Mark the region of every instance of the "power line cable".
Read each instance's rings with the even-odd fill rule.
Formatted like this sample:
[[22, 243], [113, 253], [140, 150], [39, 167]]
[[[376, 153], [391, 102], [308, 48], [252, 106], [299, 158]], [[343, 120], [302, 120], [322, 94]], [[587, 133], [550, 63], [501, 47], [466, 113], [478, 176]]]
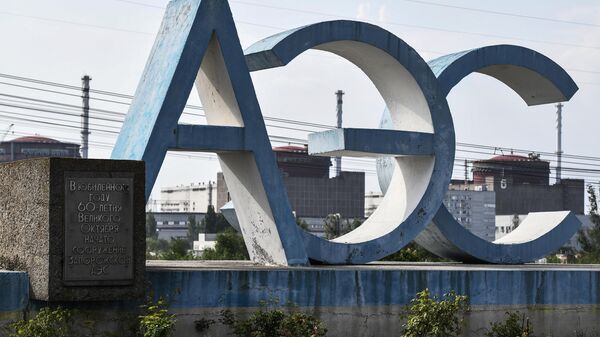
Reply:
[[599, 28], [600, 26], [599, 24], [585, 22], [565, 20], [560, 19], [528, 15], [490, 10], [478, 8], [469, 7], [446, 4], [420, 0], [405, 0], [403, 1], [431, 6], [457, 9], [467, 11], [497, 15], [502, 16], [513, 17], [543, 21], [554, 23], [559, 23]]
[[[382, 23], [397, 26], [427, 30], [438, 31], [456, 34], [460, 34], [474, 36], [479, 36], [497, 38], [510, 40], [521, 41], [564, 46], [591, 49], [600, 49], [600, 46], [593, 46], [570, 43], [535, 39], [520, 38], [518, 37], [495, 34], [450, 29], [427, 26], [423, 25], [409, 24], [391, 21], [381, 21], [378, 23]], [[350, 20], [356, 20], [356, 18], [342, 15], [332, 14], [309, 10], [304, 10], [300, 9], [269, 5], [237, 0], [232, 0], [232, 2], [250, 6], [288, 11], [315, 15], [324, 16]]]

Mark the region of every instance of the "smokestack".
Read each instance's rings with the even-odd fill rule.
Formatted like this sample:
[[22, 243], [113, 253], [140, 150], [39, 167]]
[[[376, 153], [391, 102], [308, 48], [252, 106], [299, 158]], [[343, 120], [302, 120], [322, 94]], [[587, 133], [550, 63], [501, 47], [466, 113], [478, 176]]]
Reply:
[[563, 104], [561, 103], [556, 104], [557, 110], [557, 149], [556, 153], [557, 157], [556, 178], [556, 183], [559, 184], [561, 183], [562, 153], [563, 155], [562, 146], [562, 110]]
[[[335, 94], [337, 98], [337, 122], [336, 127], [339, 129], [343, 128], [342, 127], [342, 122], [343, 108], [342, 110], [343, 102], [343, 98], [344, 92], [341, 90], [337, 90]], [[335, 160], [335, 176], [338, 177], [341, 175], [342, 167], [341, 169], [342, 164], [342, 160], [341, 157], [336, 157]]]
[[83, 104], [82, 108], [83, 112], [81, 116], [82, 118], [82, 124], [81, 139], [82, 137], [81, 152], [82, 158], [88, 158], [88, 141], [90, 132], [89, 131], [89, 98], [90, 84], [91, 76], [85, 75], [82, 79], [82, 98]]

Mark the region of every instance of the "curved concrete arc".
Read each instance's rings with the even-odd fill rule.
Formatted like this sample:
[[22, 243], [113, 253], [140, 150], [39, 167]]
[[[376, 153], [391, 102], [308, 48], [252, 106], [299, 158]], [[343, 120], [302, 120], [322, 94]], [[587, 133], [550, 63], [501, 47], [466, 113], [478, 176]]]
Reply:
[[[464, 262], [479, 262], [516, 264], [529, 262], [542, 257], [560, 248], [577, 230], [581, 224], [571, 212], [550, 212], [530, 213], [524, 222], [513, 232], [498, 240], [491, 242], [481, 239], [459, 224], [452, 216], [443, 204], [437, 212], [431, 224], [414, 240], [428, 250], [440, 256]], [[505, 83], [524, 99], [528, 105], [558, 102], [570, 99], [578, 88], [569, 75], [557, 64], [541, 54], [527, 48], [505, 45], [497, 45], [471, 50], [443, 56], [429, 62], [430, 66], [438, 78], [441, 90], [447, 95], [463, 78], [474, 72], [487, 74]], [[393, 158], [378, 158], [377, 168], [380, 185], [385, 194], [391, 181], [390, 177], [394, 166]], [[388, 110], [383, 113], [380, 128], [388, 128], [393, 123]]]
[[442, 201], [450, 179], [455, 151], [454, 128], [445, 97], [438, 88], [437, 80], [429, 67], [416, 51], [399, 38], [384, 29], [366, 23], [351, 21], [332, 21], [319, 23], [295, 29], [264, 39], [245, 50], [247, 63], [251, 71], [283, 66], [308, 49], [318, 49], [336, 54], [352, 62], [368, 76], [379, 91], [387, 105], [393, 122], [390, 131], [359, 129], [346, 129], [309, 135], [309, 152], [320, 155], [365, 156], [395, 155], [395, 170], [390, 181], [390, 191], [378, 209], [365, 223], [355, 230], [332, 241], [328, 241], [306, 232], [302, 234], [309, 259], [331, 264], [363, 263], [373, 261], [396, 252], [416, 237], [432, 219]]
[[476, 72], [490, 76], [504, 83], [520, 96], [530, 106], [535, 105], [567, 101], [574, 95], [578, 88], [574, 81], [562, 67], [544, 55], [528, 48], [511, 45], [492, 45], [442, 56], [427, 62], [439, 81], [440, 88], [446, 96], [456, 84], [471, 73]]

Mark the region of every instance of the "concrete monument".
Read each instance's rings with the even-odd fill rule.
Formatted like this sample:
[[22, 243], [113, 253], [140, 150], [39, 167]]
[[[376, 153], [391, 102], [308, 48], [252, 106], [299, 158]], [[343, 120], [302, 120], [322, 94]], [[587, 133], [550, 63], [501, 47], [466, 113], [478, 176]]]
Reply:
[[0, 257], [21, 259], [24, 263], [29, 276], [32, 299], [51, 301], [113, 300], [140, 297], [144, 292], [145, 246], [144, 167], [143, 162], [104, 160], [88, 160], [61, 158], [42, 158], [0, 164]]
[[[397, 251], [416, 238], [422, 243], [431, 240], [427, 247], [438, 254], [465, 261], [511, 262], [520, 263], [547, 252], [541, 243], [535, 243], [536, 250], [517, 245], [524, 239], [520, 236], [503, 244], [471, 253], [466, 246], [480, 244], [472, 235], [453, 240], [460, 229], [443, 230], [439, 220], [430, 225], [438, 212], [451, 177], [455, 147], [454, 127], [446, 99], [447, 92], [463, 77], [476, 70], [504, 81], [532, 105], [570, 99], [578, 88], [563, 69], [542, 55], [521, 47], [497, 46], [452, 55], [427, 64], [414, 49], [392, 33], [371, 24], [353, 21], [335, 21], [312, 24], [269, 37], [242, 51], [228, 2], [220, 0], [175, 0], [170, 3], [135, 96], [111, 157], [146, 161], [146, 198], [151, 191], [167, 151], [208, 151], [217, 153], [232, 197], [242, 233], [251, 257], [255, 262], [280, 265], [306, 265], [311, 260], [332, 264], [353, 264], [374, 261]], [[340, 129], [309, 135], [309, 151], [312, 155], [393, 157], [388, 174], [388, 189], [381, 206], [363, 225], [342, 237], [328, 241], [301, 230], [296, 225], [273, 154], [249, 72], [283, 66], [308, 49], [318, 49], [336, 54], [355, 64], [370, 78], [386, 102], [392, 123], [385, 129]], [[555, 228], [547, 238], [553, 242], [548, 248], [567, 240], [579, 224], [573, 216], [563, 214], [538, 218], [548, 228]], [[195, 82], [209, 125], [183, 125], [177, 123]], [[540, 233], [522, 235], [533, 239]]]

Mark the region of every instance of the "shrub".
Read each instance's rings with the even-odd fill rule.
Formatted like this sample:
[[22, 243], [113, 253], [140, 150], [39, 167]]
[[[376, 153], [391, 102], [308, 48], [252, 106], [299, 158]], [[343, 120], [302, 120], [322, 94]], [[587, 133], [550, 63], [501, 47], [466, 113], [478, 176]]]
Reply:
[[465, 313], [468, 309], [467, 296], [459, 296], [454, 292], [444, 294], [442, 299], [438, 299], [436, 296], [430, 297], [429, 288], [417, 293], [417, 297], [412, 300], [408, 313], [403, 317], [407, 317], [407, 321], [403, 326], [404, 328], [402, 337], [445, 337], [458, 336], [461, 332], [463, 319], [460, 315]]
[[166, 301], [161, 296], [155, 304], [150, 298], [147, 303], [141, 306], [142, 311], [142, 315], [139, 316], [139, 328], [138, 335], [145, 337], [168, 337], [172, 335], [176, 321], [175, 316], [176, 315], [168, 314], [167, 305]]
[[284, 337], [325, 337], [327, 331], [319, 320], [313, 316], [304, 313], [296, 312], [288, 314], [278, 309], [266, 310], [262, 308], [246, 319], [236, 319], [231, 310], [224, 310], [221, 314], [221, 323], [229, 325], [234, 335], [241, 337], [269, 337], [273, 336]]
[[521, 316], [519, 312], [506, 312], [507, 317], [505, 321], [501, 322], [491, 322], [491, 330], [484, 335], [487, 337], [536, 337], [533, 333], [533, 329], [530, 324], [529, 319]]
[[224, 232], [217, 234], [215, 247], [214, 249], [208, 248], [203, 252], [202, 259], [207, 260], [249, 260], [249, 256], [243, 237], [231, 229], [224, 230]]
[[73, 313], [72, 311], [58, 307], [54, 309], [46, 307], [41, 309], [37, 315], [33, 318], [28, 320], [22, 320], [11, 324], [11, 328], [15, 331], [9, 336], [14, 337], [29, 337], [33, 336], [42, 337], [67, 337], [71, 336], [72, 319]]
[[201, 333], [206, 331], [215, 323], [217, 323], [214, 320], [205, 318], [201, 318], [199, 319], [194, 321], [194, 324], [196, 331]]

